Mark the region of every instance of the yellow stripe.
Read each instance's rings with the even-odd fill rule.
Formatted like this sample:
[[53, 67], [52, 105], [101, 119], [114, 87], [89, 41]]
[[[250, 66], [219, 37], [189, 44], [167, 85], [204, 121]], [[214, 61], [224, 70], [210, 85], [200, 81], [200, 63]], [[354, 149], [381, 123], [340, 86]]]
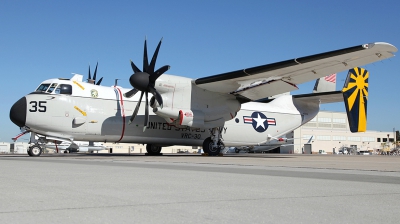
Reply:
[[352, 110], [354, 103], [355, 103], [358, 91], [358, 89], [356, 89], [349, 97], [347, 100], [348, 101], [349, 109], [350, 110]]
[[360, 98], [359, 103], [360, 101], [359, 108], [359, 122], [358, 131], [361, 132], [365, 132], [366, 130], [366, 111], [364, 99], [363, 94], [362, 95], [360, 90]]
[[77, 85], [83, 90], [86, 89], [76, 81], [73, 81], [73, 83]]
[[73, 107], [80, 112], [82, 114], [84, 115], [82, 116], [86, 116], [87, 115], [85, 111], [83, 111], [79, 108], [76, 106]]

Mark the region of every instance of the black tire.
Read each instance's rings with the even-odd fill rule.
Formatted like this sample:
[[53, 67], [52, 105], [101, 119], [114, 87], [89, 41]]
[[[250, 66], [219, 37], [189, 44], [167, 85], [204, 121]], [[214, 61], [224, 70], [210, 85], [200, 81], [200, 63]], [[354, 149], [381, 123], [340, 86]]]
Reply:
[[41, 155], [42, 151], [42, 148], [41, 147], [37, 145], [32, 145], [34, 146], [30, 146], [28, 150], [28, 154], [31, 156], [32, 156], [36, 157]]
[[235, 148], [235, 153], [239, 153], [241, 151], [237, 148]]
[[222, 148], [224, 148], [223, 145], [224, 144], [220, 141], [218, 142], [218, 146], [220, 147], [213, 147], [213, 140], [212, 142], [211, 137], [209, 137], [205, 139], [203, 143], [203, 151], [209, 155], [211, 156], [215, 156], [219, 155]]
[[162, 149], [162, 147], [153, 145], [151, 144], [147, 144], [146, 146], [146, 150], [149, 155], [159, 155], [162, 153], [160, 153]]

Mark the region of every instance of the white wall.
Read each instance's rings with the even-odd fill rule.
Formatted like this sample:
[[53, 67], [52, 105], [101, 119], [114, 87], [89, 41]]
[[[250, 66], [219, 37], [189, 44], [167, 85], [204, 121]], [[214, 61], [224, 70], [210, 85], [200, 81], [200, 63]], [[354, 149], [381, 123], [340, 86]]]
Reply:
[[[386, 132], [370, 131], [355, 133], [351, 133], [348, 126], [347, 116], [345, 112], [335, 112], [321, 111], [313, 120], [294, 131], [295, 138], [295, 142], [293, 147], [294, 153], [301, 153], [303, 145], [307, 142], [310, 136], [314, 136], [311, 143], [313, 153], [318, 153], [320, 149], [328, 153], [332, 153], [334, 148], [336, 153], [343, 147], [350, 147], [350, 145], [357, 145], [358, 150], [363, 150], [363, 151], [380, 149], [384, 139], [389, 133], [389, 138], [393, 138], [393, 132], [391, 131]], [[380, 138], [381, 142], [377, 142], [377, 138]]]
[[10, 153], [10, 143], [4, 142], [0, 142], [0, 152], [1, 154]]
[[[106, 143], [103, 145], [109, 149], [106, 150], [99, 151], [99, 153], [109, 153], [109, 150], [111, 147], [113, 153], [146, 153], [146, 145], [140, 144], [120, 143]], [[193, 153], [197, 152], [198, 149], [194, 149], [193, 150], [191, 146], [172, 146], [168, 147], [163, 147], [161, 153], [176, 153], [180, 151], [188, 151], [188, 153]]]

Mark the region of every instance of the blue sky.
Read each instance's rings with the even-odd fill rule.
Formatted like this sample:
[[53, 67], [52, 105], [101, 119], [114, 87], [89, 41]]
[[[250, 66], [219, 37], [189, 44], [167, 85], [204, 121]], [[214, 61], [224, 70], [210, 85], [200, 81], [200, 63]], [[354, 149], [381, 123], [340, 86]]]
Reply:
[[[93, 67], [99, 61], [98, 76], [104, 78], [102, 84], [111, 86], [116, 78], [122, 79], [118, 84], [124, 87], [130, 87], [128, 80], [132, 72], [129, 62], [130, 58], [141, 67], [144, 37], [147, 36], [149, 51], [151, 55], [159, 40], [163, 40], [156, 67], [168, 64], [172, 68], [166, 73], [193, 78], [197, 78], [280, 61], [373, 42], [388, 42], [400, 48], [400, 3], [396, 1], [312, 1], [308, 0], [298, 1], [211, 1], [206, 0], [198, 1], [131, 1], [120, 0], [106, 1], [39, 1], [2, 0], [0, 7], [0, 72], [2, 79], [0, 117], [0, 141], [9, 141], [19, 133], [19, 128], [9, 120], [9, 111], [14, 102], [35, 89], [43, 80], [58, 77], [70, 78], [72, 72], [86, 75], [89, 63]], [[398, 57], [365, 66], [370, 72], [370, 78], [368, 118], [368, 129], [389, 132], [394, 128], [400, 129], [398, 96], [400, 80], [399, 75], [400, 58]], [[340, 103], [321, 106], [323, 110], [344, 111], [344, 105]], [[298, 94], [311, 92], [314, 82], [301, 85]], [[343, 85], [346, 73], [338, 73], [338, 88]]]

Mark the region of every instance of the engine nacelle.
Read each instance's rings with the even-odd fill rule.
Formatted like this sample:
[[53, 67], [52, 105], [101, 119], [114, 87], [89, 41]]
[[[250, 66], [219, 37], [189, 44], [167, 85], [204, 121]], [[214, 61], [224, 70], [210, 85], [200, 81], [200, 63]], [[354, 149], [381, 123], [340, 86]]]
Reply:
[[180, 110], [179, 113], [179, 125], [185, 125], [185, 126], [201, 128], [204, 127], [204, 114], [202, 111], [196, 110], [191, 110], [188, 109], [184, 110]]
[[230, 112], [222, 114], [219, 114], [219, 116], [211, 120], [206, 118], [204, 112], [199, 110], [181, 109], [173, 109], [166, 107], [162, 108], [158, 107], [153, 109], [153, 112], [157, 115], [165, 119], [167, 123], [175, 125], [184, 127], [185, 126], [197, 128], [210, 128], [222, 126], [224, 125], [225, 121], [231, 120], [232, 118], [236, 116], [236, 112]]
[[179, 109], [172, 109], [167, 107], [163, 107], [162, 109], [159, 107], [157, 107], [153, 109], [153, 112], [157, 115], [165, 119], [168, 123], [172, 123], [177, 120], [179, 119], [180, 111]]
[[163, 107], [160, 106], [153, 96], [150, 101], [150, 106], [152, 107], [155, 114], [165, 119], [169, 124], [183, 127], [204, 128], [210, 128], [223, 126], [225, 122], [234, 118], [242, 106], [234, 96], [212, 92], [200, 88], [193, 84], [191, 79], [177, 79], [171, 76], [163, 75], [161, 80], [156, 83], [156, 86], [160, 93], [163, 100]]

